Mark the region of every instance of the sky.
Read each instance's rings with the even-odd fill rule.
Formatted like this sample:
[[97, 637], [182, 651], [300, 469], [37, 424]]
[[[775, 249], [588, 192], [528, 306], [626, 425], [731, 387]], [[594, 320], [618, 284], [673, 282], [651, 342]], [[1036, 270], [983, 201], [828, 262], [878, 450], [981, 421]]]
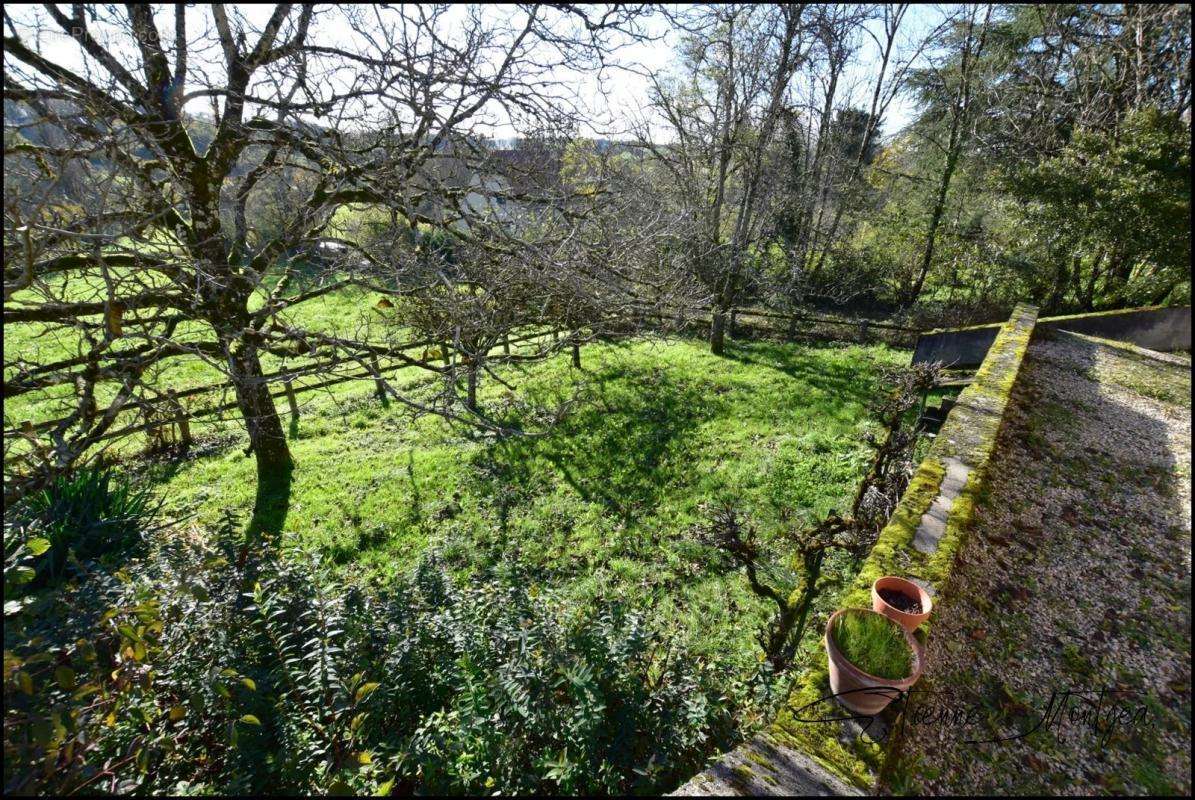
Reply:
[[[661, 19], [649, 27], [649, 33], [662, 36], [661, 41], [630, 44], [620, 52], [621, 59], [655, 73], [666, 73], [673, 68], [678, 37]], [[865, 37], [857, 57], [847, 69], [842, 82], [841, 95], [860, 107], [869, 108], [873, 87], [871, 83], [879, 66], [882, 55], [875, 41]], [[912, 4], [905, 16], [898, 34], [896, 58], [911, 56], [928, 33], [945, 19], [953, 7], [948, 5], [928, 4]], [[647, 78], [623, 71], [611, 76], [605, 88], [610, 94], [607, 108], [616, 119], [635, 118], [646, 100], [649, 83]], [[884, 136], [891, 136], [913, 120], [917, 109], [911, 97], [901, 94], [889, 106], [884, 123]], [[881, 20], [873, 20], [868, 26], [877, 37], [882, 36], [883, 26]]]
[[[625, 138], [632, 122], [644, 119], [649, 82], [646, 76], [621, 67], [633, 66], [637, 71], [664, 75], [674, 68], [678, 33], [660, 16], [647, 21], [644, 31], [656, 41], [631, 43], [618, 51], [611, 67], [601, 73], [556, 74], [552, 76], [573, 88], [585, 107], [591, 123], [580, 134], [613, 139]], [[879, 46], [868, 37], [863, 37], [863, 46], [843, 77], [840, 93], [844, 101], [865, 109], [870, 104], [870, 82], [879, 63]], [[926, 33], [942, 20], [951, 7], [915, 4], [908, 10], [898, 41], [898, 59], [913, 52]], [[42, 53], [52, 60], [78, 70], [86, 69], [80, 47], [51, 22], [40, 33]], [[319, 14], [312, 33], [319, 41], [339, 43], [351, 40], [357, 35], [338, 13]], [[5, 10], [27, 41], [35, 38], [33, 24], [49, 19], [43, 9], [31, 5], [6, 4]], [[884, 123], [884, 136], [890, 136], [910, 121], [916, 109], [908, 97], [899, 96], [889, 108]], [[211, 14], [193, 5], [187, 10], [188, 30], [211, 35]], [[204, 68], [211, 74], [220, 70], [220, 54], [211, 46], [207, 53], [192, 53], [192, 68]], [[273, 5], [243, 4], [235, 8], [259, 28], [272, 12]], [[490, 135], [503, 140], [519, 133], [499, 111], [488, 126]], [[441, 20], [448, 36], [464, 19], [465, 7], [451, 7]], [[156, 17], [165, 42], [173, 36], [173, 11], [162, 10]], [[509, 7], [490, 6], [483, 13], [505, 16], [515, 12]], [[210, 105], [210, 100], [198, 100], [187, 106], [190, 112]], [[879, 19], [869, 24], [877, 35], [883, 31]], [[125, 37], [123, 47], [132, 45]], [[101, 24], [92, 26], [102, 32]]]

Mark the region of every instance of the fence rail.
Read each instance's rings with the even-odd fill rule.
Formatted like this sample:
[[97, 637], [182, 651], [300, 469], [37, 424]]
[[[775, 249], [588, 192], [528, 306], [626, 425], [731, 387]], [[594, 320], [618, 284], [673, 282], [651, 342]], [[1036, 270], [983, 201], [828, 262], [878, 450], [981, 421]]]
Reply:
[[[729, 308], [728, 314], [740, 316], [754, 316], [800, 322], [812, 322], [820, 324], [838, 325], [856, 328], [865, 325], [870, 328], [884, 329], [913, 334], [922, 334], [924, 329], [898, 325], [865, 317], [847, 319], [809, 314], [789, 313], [749, 306]], [[704, 314], [712, 314], [713, 309], [709, 306], [681, 306], [664, 309], [673, 314], [684, 312], [696, 312]], [[649, 309], [654, 307], [640, 306]], [[660, 316], [667, 317], [667, 313]]]
[[[270, 392], [273, 399], [287, 398], [292, 414], [296, 412], [298, 406], [290, 401], [299, 394], [329, 387], [350, 381], [371, 379], [408, 367], [420, 365], [396, 358], [394, 363], [383, 365], [377, 364], [377, 354], [373, 352], [371, 369], [357, 374], [337, 376], [317, 383], [294, 386], [292, 382], [296, 378], [322, 373], [348, 363], [358, 363], [369, 355], [368, 351], [360, 356], [347, 356], [280, 370], [261, 376], [260, 381], [267, 383], [283, 382], [283, 390]], [[171, 390], [162, 399], [173, 405], [187, 398], [208, 394], [228, 392], [232, 387], [228, 380], [177, 391]], [[24, 437], [54, 429], [70, 418], [60, 418], [36, 423], [28, 422], [17, 428], [3, 430], [3, 438]], [[176, 414], [157, 421], [128, 426], [105, 434], [96, 441], [104, 441], [173, 424]], [[187, 419], [196, 419], [235, 409], [237, 405], [235, 401], [214, 406], [183, 411]], [[446, 347], [445, 343], [437, 340], [422, 340], [384, 348], [391, 353], [410, 351], [431, 347]], [[129, 414], [153, 409], [158, 398], [130, 403], [118, 413]], [[508, 338], [506, 347], [553, 334], [550, 329]]]
[[[386, 347], [368, 345], [360, 356], [347, 356], [278, 370], [262, 376], [261, 380], [267, 383], [282, 383], [284, 388], [270, 393], [272, 399], [286, 398], [292, 416], [298, 416], [296, 395], [330, 387], [351, 381], [377, 379], [382, 375], [420, 364], [394, 355], [394, 363], [378, 365], [377, 357], [432, 347], [444, 348], [443, 357], [449, 364], [451, 350], [446, 342], [428, 339]], [[160, 399], [137, 401], [120, 410], [120, 414], [149, 413], [156, 417], [146, 422], [127, 426], [104, 434], [96, 441], [106, 441], [143, 432], [159, 430], [178, 425], [182, 441], [190, 441], [189, 421], [237, 409], [235, 400], [204, 408], [186, 409], [181, 400], [231, 390], [230, 382], [222, 382], [179, 390], [170, 390]], [[755, 317], [782, 320], [791, 324], [803, 322], [861, 329], [864, 333], [871, 328], [911, 334], [923, 333], [918, 329], [863, 318], [851, 320], [805, 314], [791, 314], [749, 307], [731, 309], [731, 318]], [[705, 322], [712, 318], [713, 308], [706, 306], [674, 307], [640, 312], [640, 318], [674, 321], [688, 314], [710, 315]], [[349, 375], [340, 375], [314, 383], [295, 386], [294, 379], [325, 372], [349, 363], [360, 363], [362, 359], [372, 356], [370, 369]], [[23, 437], [28, 438], [63, 425], [69, 417], [35, 423], [26, 421], [20, 427], [3, 430], [3, 438]], [[551, 328], [508, 338], [503, 346], [508, 350], [510, 345], [523, 343], [541, 337], [566, 333], [566, 329]], [[164, 413], [155, 405], [164, 401], [170, 410]]]

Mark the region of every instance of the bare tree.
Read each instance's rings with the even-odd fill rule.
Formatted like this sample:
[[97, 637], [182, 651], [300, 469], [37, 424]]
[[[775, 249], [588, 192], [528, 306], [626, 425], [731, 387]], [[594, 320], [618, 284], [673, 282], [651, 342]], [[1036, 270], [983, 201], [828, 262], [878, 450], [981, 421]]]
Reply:
[[512, 389], [493, 369], [494, 365], [540, 359], [566, 348], [572, 350], [574, 366], [580, 367], [580, 345], [596, 338], [634, 334], [647, 320], [644, 312], [686, 302], [689, 284], [656, 257], [662, 240], [675, 235], [675, 225], [662, 209], [644, 204], [645, 193], [633, 190], [639, 178], [633, 174], [610, 175], [606, 158], [596, 157], [597, 163], [579, 186], [560, 183], [554, 193], [536, 193], [534, 206], [526, 193], [511, 192], [523, 200], [503, 221], [474, 219], [471, 237], [452, 248], [451, 259], [441, 256], [433, 269], [434, 279], [399, 299], [392, 320], [399, 330], [413, 329], [430, 341], [442, 343], [437, 350], [447, 361], [443, 409], [447, 412], [455, 405], [458, 373], [464, 373], [465, 391], [463, 405], [475, 424], [501, 434], [507, 432], [481, 410], [477, 397], [478, 383], [484, 373]]
[[[874, 37], [879, 54], [879, 65], [874, 77], [869, 108], [865, 115], [861, 141], [851, 159], [842, 184], [844, 194], [848, 193], [854, 188], [863, 168], [873, 152], [880, 132], [880, 125], [886, 111], [901, 90], [910, 65], [919, 52], [897, 63], [896, 48], [898, 35], [909, 4], [883, 4], [881, 8], [883, 27], [883, 37]], [[818, 278], [835, 243], [844, 214], [851, 203], [844, 198], [835, 204], [830, 224], [817, 258], [810, 271], [813, 281]], [[895, 74], [889, 76], [890, 66]]]
[[667, 143], [657, 142], [647, 121], [639, 127], [639, 142], [666, 171], [672, 199], [688, 225], [684, 243], [691, 272], [703, 284], [713, 308], [710, 336], [711, 351], [722, 354], [727, 314], [739, 296], [747, 276], [749, 255], [760, 236], [770, 195], [765, 176], [770, 151], [790, 81], [809, 47], [803, 36], [804, 5], [767, 6], [727, 5], [698, 7], [679, 20], [686, 34], [678, 80], [653, 77], [650, 101], [655, 123], [666, 132]]
[[[298, 307], [353, 284], [397, 296], [414, 290], [410, 276], [356, 243], [342, 241], [314, 276], [304, 274], [300, 255], [327, 238], [336, 212], [351, 203], [389, 208], [393, 223], [415, 230], [420, 223], [471, 241], [470, 219], [484, 217], [501, 189], [453, 181], [451, 174], [481, 170], [483, 132], [498, 119], [558, 121], [575, 113], [568, 70], [599, 68], [620, 37], [635, 31], [638, 9], [528, 6], [491, 11], [479, 8], [342, 6], [318, 11], [314, 5], [279, 4], [264, 14], [217, 5], [206, 8], [47, 6], [41, 11], [4, 10], [5, 151], [18, 165], [5, 190], [5, 324], [36, 324], [74, 354], [44, 360], [26, 353], [6, 365], [6, 395], [55, 388], [70, 412], [48, 432], [50, 443], [28, 430], [25, 460], [6, 458], [6, 503], [97, 452], [96, 444], [125, 408], [156, 399], [152, 375], [175, 359], [202, 359], [228, 378], [256, 460], [259, 508], [290, 479], [291, 457], [262, 358], [387, 355], [438, 372], [445, 367], [356, 338], [305, 330], [293, 321]], [[272, 219], [256, 210], [272, 197]]]

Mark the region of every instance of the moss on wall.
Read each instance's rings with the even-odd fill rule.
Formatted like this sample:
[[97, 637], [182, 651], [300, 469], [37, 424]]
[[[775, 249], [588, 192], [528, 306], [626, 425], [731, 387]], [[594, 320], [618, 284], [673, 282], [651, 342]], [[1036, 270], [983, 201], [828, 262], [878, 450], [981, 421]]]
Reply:
[[[994, 451], [1009, 400], [1034, 329], [1037, 309], [1020, 304], [1001, 329], [973, 382], [960, 394], [955, 406], [851, 587], [845, 591], [837, 607], [871, 607], [870, 586], [876, 578], [889, 574], [921, 577], [939, 590], [947, 584], [957, 553], [970, 529], [976, 504], [985, 489], [987, 467]], [[840, 723], [805, 722], [834, 714], [835, 707], [818, 701], [830, 695], [827, 665], [823, 657], [800, 678], [769, 732], [777, 741], [809, 754], [814, 760], [848, 782], [865, 789], [872, 787], [883, 763], [886, 747], [850, 732]], [[923, 516], [939, 496], [950, 459], [962, 462], [969, 470], [966, 482], [953, 499], [944, 533], [935, 551], [926, 555], [912, 546]]]

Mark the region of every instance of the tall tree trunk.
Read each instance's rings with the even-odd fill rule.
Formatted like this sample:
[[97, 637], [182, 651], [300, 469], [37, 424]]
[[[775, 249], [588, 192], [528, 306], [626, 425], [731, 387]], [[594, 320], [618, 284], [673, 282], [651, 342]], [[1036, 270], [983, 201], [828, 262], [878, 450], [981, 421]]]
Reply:
[[[906, 305], [912, 305], [919, 297], [930, 268], [936, 244], [936, 234], [945, 210], [946, 200], [950, 184], [957, 165], [959, 147], [952, 146], [948, 154], [935, 202], [932, 208], [927, 228], [925, 248], [913, 283], [905, 300]], [[955, 134], [952, 129], [952, 139]]]
[[878, 126], [879, 116], [887, 106], [887, 101], [881, 106], [880, 102], [889, 62], [896, 39], [896, 34], [909, 4], [895, 4], [895, 10], [890, 6], [885, 7], [885, 25], [886, 37], [869, 111], [868, 122], [860, 149], [853, 164], [851, 171], [844, 184], [844, 192], [838, 203], [828, 232], [812, 271], [814, 277], [818, 276], [833, 244], [843, 215], [848, 203], [849, 191], [854, 184], [861, 170]]
[[[809, 184], [810, 195], [804, 199], [801, 226], [803, 237], [796, 266], [804, 271], [810, 252], [814, 250], [818, 232], [815, 222], [815, 216], [825, 189], [824, 182], [825, 164], [833, 106], [840, 69], [835, 69], [832, 61], [830, 80], [825, 96], [821, 116], [817, 141], [814, 153], [812, 178]], [[817, 275], [810, 275], [810, 281], [817, 280]]]
[[992, 5], [988, 5], [978, 40], [972, 48], [975, 20], [974, 12], [969, 17], [960, 66], [960, 84], [956, 100], [953, 104], [945, 165], [927, 227], [926, 242], [921, 261], [916, 276], [905, 300], [907, 306], [917, 301], [931, 265], [936, 242], [936, 234], [942, 218], [951, 181], [967, 138], [967, 119], [971, 104], [973, 71], [983, 49]]

